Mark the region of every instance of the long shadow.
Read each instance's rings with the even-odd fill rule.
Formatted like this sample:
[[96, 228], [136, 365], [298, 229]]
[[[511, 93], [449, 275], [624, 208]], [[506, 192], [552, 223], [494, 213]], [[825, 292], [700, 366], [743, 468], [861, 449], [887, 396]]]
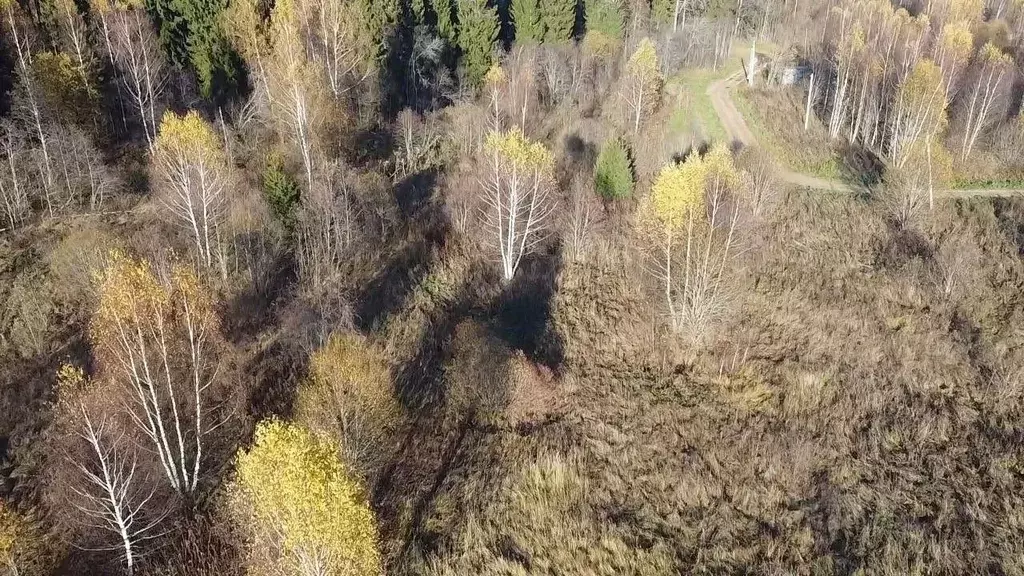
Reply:
[[[297, 279], [297, 268], [293, 253], [289, 251], [281, 251], [273, 256], [273, 260], [268, 269], [266, 278], [250, 284], [224, 304], [222, 314], [224, 320], [222, 328], [223, 336], [236, 345], [252, 340], [276, 320], [274, 312], [291, 293]], [[252, 242], [262, 242], [262, 238], [256, 237]]]
[[295, 392], [298, 385], [307, 372], [308, 354], [295, 342], [278, 340], [259, 352], [245, 367], [243, 377], [253, 382], [246, 404], [254, 422], [273, 416], [287, 418], [292, 415]]
[[395, 199], [403, 219], [401, 234], [408, 238], [356, 296], [354, 305], [355, 323], [360, 330], [368, 331], [374, 328], [381, 320], [400, 308], [429, 271], [428, 263], [435, 251], [443, 247], [448, 234], [448, 224], [441, 206], [432, 199], [437, 186], [437, 172], [433, 170], [410, 175], [395, 186]]
[[563, 264], [562, 250], [559, 243], [555, 243], [547, 252], [530, 255], [523, 262], [513, 282], [509, 284], [498, 302], [495, 312], [498, 336], [514, 348], [522, 350], [530, 359], [557, 371], [561, 366], [564, 359], [564, 344], [556, 333], [549, 329], [553, 298], [557, 288], [556, 283]]

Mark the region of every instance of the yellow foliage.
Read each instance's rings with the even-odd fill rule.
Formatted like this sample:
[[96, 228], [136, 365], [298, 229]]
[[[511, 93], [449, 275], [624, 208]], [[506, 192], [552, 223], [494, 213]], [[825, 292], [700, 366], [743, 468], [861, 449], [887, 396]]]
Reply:
[[901, 85], [899, 90], [901, 100], [913, 108], [920, 108], [930, 106], [937, 106], [941, 109], [945, 108], [945, 100], [934, 96], [941, 93], [942, 85], [942, 77], [940, 68], [930, 59], [922, 59], [914, 67], [911, 72]]
[[627, 70], [629, 74], [647, 79], [661, 79], [661, 74], [656, 50], [652, 41], [647, 38], [643, 38], [627, 63]]
[[42, 52], [35, 55], [32, 61], [34, 75], [42, 89], [43, 96], [49, 107], [70, 121], [79, 122], [86, 120], [91, 111], [93, 91], [84, 83], [84, 73], [68, 54], [61, 52]]
[[588, 30], [583, 41], [583, 49], [588, 53], [599, 56], [608, 56], [614, 53], [622, 41], [614, 37], [597, 30]]
[[184, 267], [176, 266], [172, 270], [170, 287], [163, 285], [157, 278], [149, 264], [143, 260], [134, 258], [119, 250], [114, 250], [110, 254], [106, 268], [98, 275], [99, 289], [99, 305], [94, 317], [93, 332], [99, 342], [116, 343], [121, 329], [149, 331], [156, 322], [171, 321], [171, 301], [183, 307], [185, 317], [194, 323], [201, 322], [206, 330], [211, 330], [215, 325], [216, 318], [214, 313], [212, 298], [192, 271]]
[[652, 186], [648, 208], [645, 212], [655, 220], [666, 233], [670, 233], [683, 227], [692, 213], [700, 211], [704, 205], [704, 186], [707, 168], [700, 156], [695, 152], [689, 155], [682, 164], [671, 164], [663, 168]]
[[1008, 65], [1012, 64], [1012, 57], [1004, 52], [992, 42], [986, 42], [979, 52], [981, 58], [984, 62], [999, 65]]
[[159, 283], [148, 263], [131, 257], [119, 250], [114, 250], [110, 254], [106, 268], [99, 275], [99, 305], [94, 320], [94, 333], [106, 341], [108, 336], [113, 337], [119, 326], [127, 322], [148, 322], [163, 315], [168, 299], [167, 293]]
[[951, 63], [960, 63], [966, 61], [973, 46], [973, 36], [968, 23], [964, 21], [959, 21], [943, 26], [940, 37], [940, 43], [944, 52], [949, 56]]
[[[275, 544], [280, 555], [278, 567], [288, 574], [299, 574], [302, 562], [317, 562], [326, 569], [319, 573], [351, 576], [380, 575], [382, 571], [375, 517], [368, 504], [364, 488], [345, 467], [337, 455], [337, 449], [329, 440], [302, 427], [277, 420], [269, 420], [258, 424], [254, 443], [250, 450], [239, 452], [236, 463], [236, 477], [230, 489], [235, 510], [258, 537], [266, 538]], [[267, 552], [258, 541], [253, 554]]]
[[182, 115], [169, 111], [164, 114], [160, 126], [156, 144], [159, 151], [189, 158], [219, 158], [221, 151], [220, 140], [212, 126], [194, 110]]
[[47, 573], [43, 535], [34, 522], [11, 509], [0, 498], [0, 572], [21, 576], [37, 576]]
[[948, 12], [946, 16], [946, 21], [956, 21], [975, 22], [981, 19], [984, 9], [984, 0], [948, 0]]
[[353, 334], [334, 334], [327, 343], [312, 355], [310, 363], [310, 380], [299, 390], [296, 412], [301, 419], [324, 432], [334, 432], [339, 423], [346, 433], [356, 419], [375, 428], [386, 426], [398, 416], [399, 407], [395, 398], [389, 370], [380, 352], [368, 344], [363, 337]]
[[492, 88], [500, 85], [504, 83], [507, 77], [505, 70], [499, 64], [493, 64], [484, 77], [485, 85]]
[[492, 132], [487, 136], [485, 144], [488, 150], [498, 155], [500, 159], [512, 168], [529, 169], [541, 172], [547, 172], [553, 168], [553, 155], [541, 142], [532, 142], [524, 136], [521, 128], [516, 127], [504, 133]]

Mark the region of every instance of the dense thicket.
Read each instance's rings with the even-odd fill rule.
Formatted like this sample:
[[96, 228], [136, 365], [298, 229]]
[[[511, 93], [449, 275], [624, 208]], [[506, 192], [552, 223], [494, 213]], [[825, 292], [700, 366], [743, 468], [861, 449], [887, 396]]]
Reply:
[[0, 1], [0, 358], [0, 575], [267, 575], [662, 574], [1021, 574], [1023, 358], [1020, 351], [1024, 166], [1019, 63], [1024, 9], [1000, 1], [488, 0]]

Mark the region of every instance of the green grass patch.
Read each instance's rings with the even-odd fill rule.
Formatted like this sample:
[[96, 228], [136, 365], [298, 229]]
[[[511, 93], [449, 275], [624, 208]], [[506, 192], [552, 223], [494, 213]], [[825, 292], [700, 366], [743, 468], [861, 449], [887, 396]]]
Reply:
[[698, 69], [687, 70], [669, 80], [667, 89], [678, 91], [679, 97], [676, 109], [670, 117], [669, 122], [670, 135], [677, 135], [685, 133], [695, 121], [699, 124], [706, 140], [713, 142], [726, 140], [727, 134], [722, 125], [707, 93], [707, 89], [714, 81], [727, 76], [734, 71], [729, 67], [723, 66], [720, 70]]
[[[761, 145], [784, 166], [792, 171], [825, 179], [843, 181], [851, 179], [849, 171], [845, 169], [839, 155], [830, 143], [825, 128], [814, 118], [806, 132], [803, 127], [802, 107], [798, 101], [798, 94], [795, 90], [783, 88], [761, 89], [752, 90], [745, 87], [736, 87], [731, 93], [734, 104]], [[770, 115], [766, 117], [760, 110], [770, 110]]]

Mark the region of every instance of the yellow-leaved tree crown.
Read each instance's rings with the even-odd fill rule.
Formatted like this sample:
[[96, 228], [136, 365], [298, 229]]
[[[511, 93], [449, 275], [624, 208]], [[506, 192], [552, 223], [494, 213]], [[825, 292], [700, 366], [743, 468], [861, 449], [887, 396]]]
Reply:
[[375, 515], [369, 506], [363, 486], [338, 457], [337, 448], [329, 439], [297, 425], [274, 419], [258, 424], [253, 445], [248, 451], [240, 450], [236, 462], [236, 477], [231, 488], [232, 501], [241, 518], [261, 541], [256, 546], [269, 544], [282, 554], [277, 560], [293, 567], [298, 574], [300, 565], [314, 563], [324, 569], [323, 573], [359, 576], [374, 576], [382, 574]]

